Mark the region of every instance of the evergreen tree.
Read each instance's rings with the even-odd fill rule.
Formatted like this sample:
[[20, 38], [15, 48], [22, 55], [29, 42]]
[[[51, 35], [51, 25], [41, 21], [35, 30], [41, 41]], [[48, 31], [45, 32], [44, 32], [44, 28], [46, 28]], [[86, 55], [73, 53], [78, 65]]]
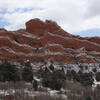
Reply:
[[29, 61], [25, 63], [25, 67], [29, 67], [32, 68], [31, 65], [31, 63]]
[[23, 80], [28, 82], [32, 82], [33, 78], [33, 71], [31, 66], [29, 62], [25, 64], [24, 68], [22, 68], [22, 78]]
[[58, 70], [51, 72], [48, 70], [47, 69], [46, 67], [43, 74], [45, 75], [42, 75], [42, 83], [44, 87], [48, 87], [52, 89], [59, 90], [61, 89], [59, 88], [61, 88], [63, 84], [65, 79], [66, 79], [66, 77], [62, 70]]
[[89, 73], [84, 73], [80, 70], [77, 74], [74, 70], [68, 70], [66, 76], [67, 79], [70, 80], [76, 81], [81, 83], [82, 84], [86, 86], [87, 85], [92, 85], [93, 83], [93, 76], [91, 72]]
[[93, 83], [93, 76], [91, 72], [89, 73], [78, 73], [79, 78], [79, 82], [84, 85], [86, 86], [87, 85], [92, 85]]
[[67, 80], [71, 80], [72, 79], [72, 75], [70, 70], [67, 70], [67, 72], [66, 76]]
[[17, 66], [14, 65], [6, 61], [4, 61], [0, 66], [0, 81], [4, 81], [2, 82], [9, 81], [14, 81], [14, 82], [19, 80], [20, 78], [19, 79], [19, 74]]
[[100, 81], [100, 72], [97, 72], [96, 75], [96, 80], [99, 81]]

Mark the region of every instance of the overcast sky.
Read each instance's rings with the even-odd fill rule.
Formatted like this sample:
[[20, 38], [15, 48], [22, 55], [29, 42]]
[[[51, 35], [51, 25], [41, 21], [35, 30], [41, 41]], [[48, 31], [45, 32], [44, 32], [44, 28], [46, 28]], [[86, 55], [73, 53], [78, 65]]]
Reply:
[[0, 0], [0, 27], [6, 28], [8, 30], [15, 30], [21, 28], [25, 28], [25, 22], [33, 18], [40, 18], [41, 20], [50, 19], [55, 21], [65, 30], [71, 33], [75, 33], [76, 34], [81, 31], [94, 29], [99, 29], [100, 27], [100, 0]]

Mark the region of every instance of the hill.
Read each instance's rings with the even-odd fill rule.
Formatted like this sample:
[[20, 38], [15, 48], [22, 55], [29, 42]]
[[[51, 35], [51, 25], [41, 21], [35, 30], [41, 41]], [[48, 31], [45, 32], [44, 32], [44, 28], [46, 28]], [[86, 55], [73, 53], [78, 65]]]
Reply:
[[54, 61], [66, 62], [70, 63], [74, 62], [79, 61], [87, 63], [96, 62], [100, 62], [100, 37], [82, 37], [73, 35], [65, 31], [55, 22], [51, 20], [41, 21], [42, 20], [35, 18], [37, 19], [32, 19], [27, 22], [26, 23], [26, 29], [22, 29], [15, 31], [8, 31], [4, 29], [0, 29], [0, 58], [1, 60], [18, 61], [18, 62], [23, 61], [29, 60], [32, 61], [41, 61], [45, 60], [50, 59]]

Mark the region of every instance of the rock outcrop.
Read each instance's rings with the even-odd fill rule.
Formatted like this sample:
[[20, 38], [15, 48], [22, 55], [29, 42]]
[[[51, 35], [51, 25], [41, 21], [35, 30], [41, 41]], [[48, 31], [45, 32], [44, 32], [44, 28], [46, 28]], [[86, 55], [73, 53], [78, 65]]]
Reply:
[[22, 29], [17, 31], [8, 31], [4, 29], [0, 29], [0, 59], [2, 60], [19, 61], [19, 62], [28, 60], [33, 61], [41, 61], [49, 59], [60, 62], [66, 62], [71, 63], [80, 61], [88, 63], [95, 62], [100, 62], [100, 38], [98, 37], [87, 38], [83, 38], [79, 36], [75, 36], [70, 34], [71, 33], [66, 32], [59, 26], [58, 26], [56, 22], [49, 20], [47, 20], [44, 22], [39, 19], [32, 19], [26, 23], [26, 29]]

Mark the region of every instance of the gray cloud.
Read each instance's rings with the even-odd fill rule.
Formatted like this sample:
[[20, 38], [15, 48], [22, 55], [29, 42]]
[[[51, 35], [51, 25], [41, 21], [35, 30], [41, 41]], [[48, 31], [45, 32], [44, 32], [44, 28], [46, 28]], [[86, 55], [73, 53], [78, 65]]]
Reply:
[[[2, 19], [3, 17], [11, 25], [6, 25], [5, 28], [9, 30], [13, 30], [21, 28], [25, 28], [25, 24], [24, 23], [29, 20], [36, 17], [42, 19], [40, 20], [51, 19], [57, 21], [57, 23], [67, 31], [69, 32], [73, 32], [85, 30], [93, 28], [100, 28], [100, 19], [99, 10], [98, 10], [100, 6], [99, 7], [100, 1], [98, 0], [11, 0], [0, 0], [0, 9], [6, 9], [7, 11], [6, 13], [2, 15]], [[26, 11], [22, 9], [30, 9]], [[15, 10], [18, 9], [20, 10]], [[95, 17], [90, 17], [93, 16]], [[36, 10], [37, 9], [39, 10]]]
[[89, 0], [88, 3], [87, 16], [88, 17], [94, 17], [100, 15], [100, 0]]

